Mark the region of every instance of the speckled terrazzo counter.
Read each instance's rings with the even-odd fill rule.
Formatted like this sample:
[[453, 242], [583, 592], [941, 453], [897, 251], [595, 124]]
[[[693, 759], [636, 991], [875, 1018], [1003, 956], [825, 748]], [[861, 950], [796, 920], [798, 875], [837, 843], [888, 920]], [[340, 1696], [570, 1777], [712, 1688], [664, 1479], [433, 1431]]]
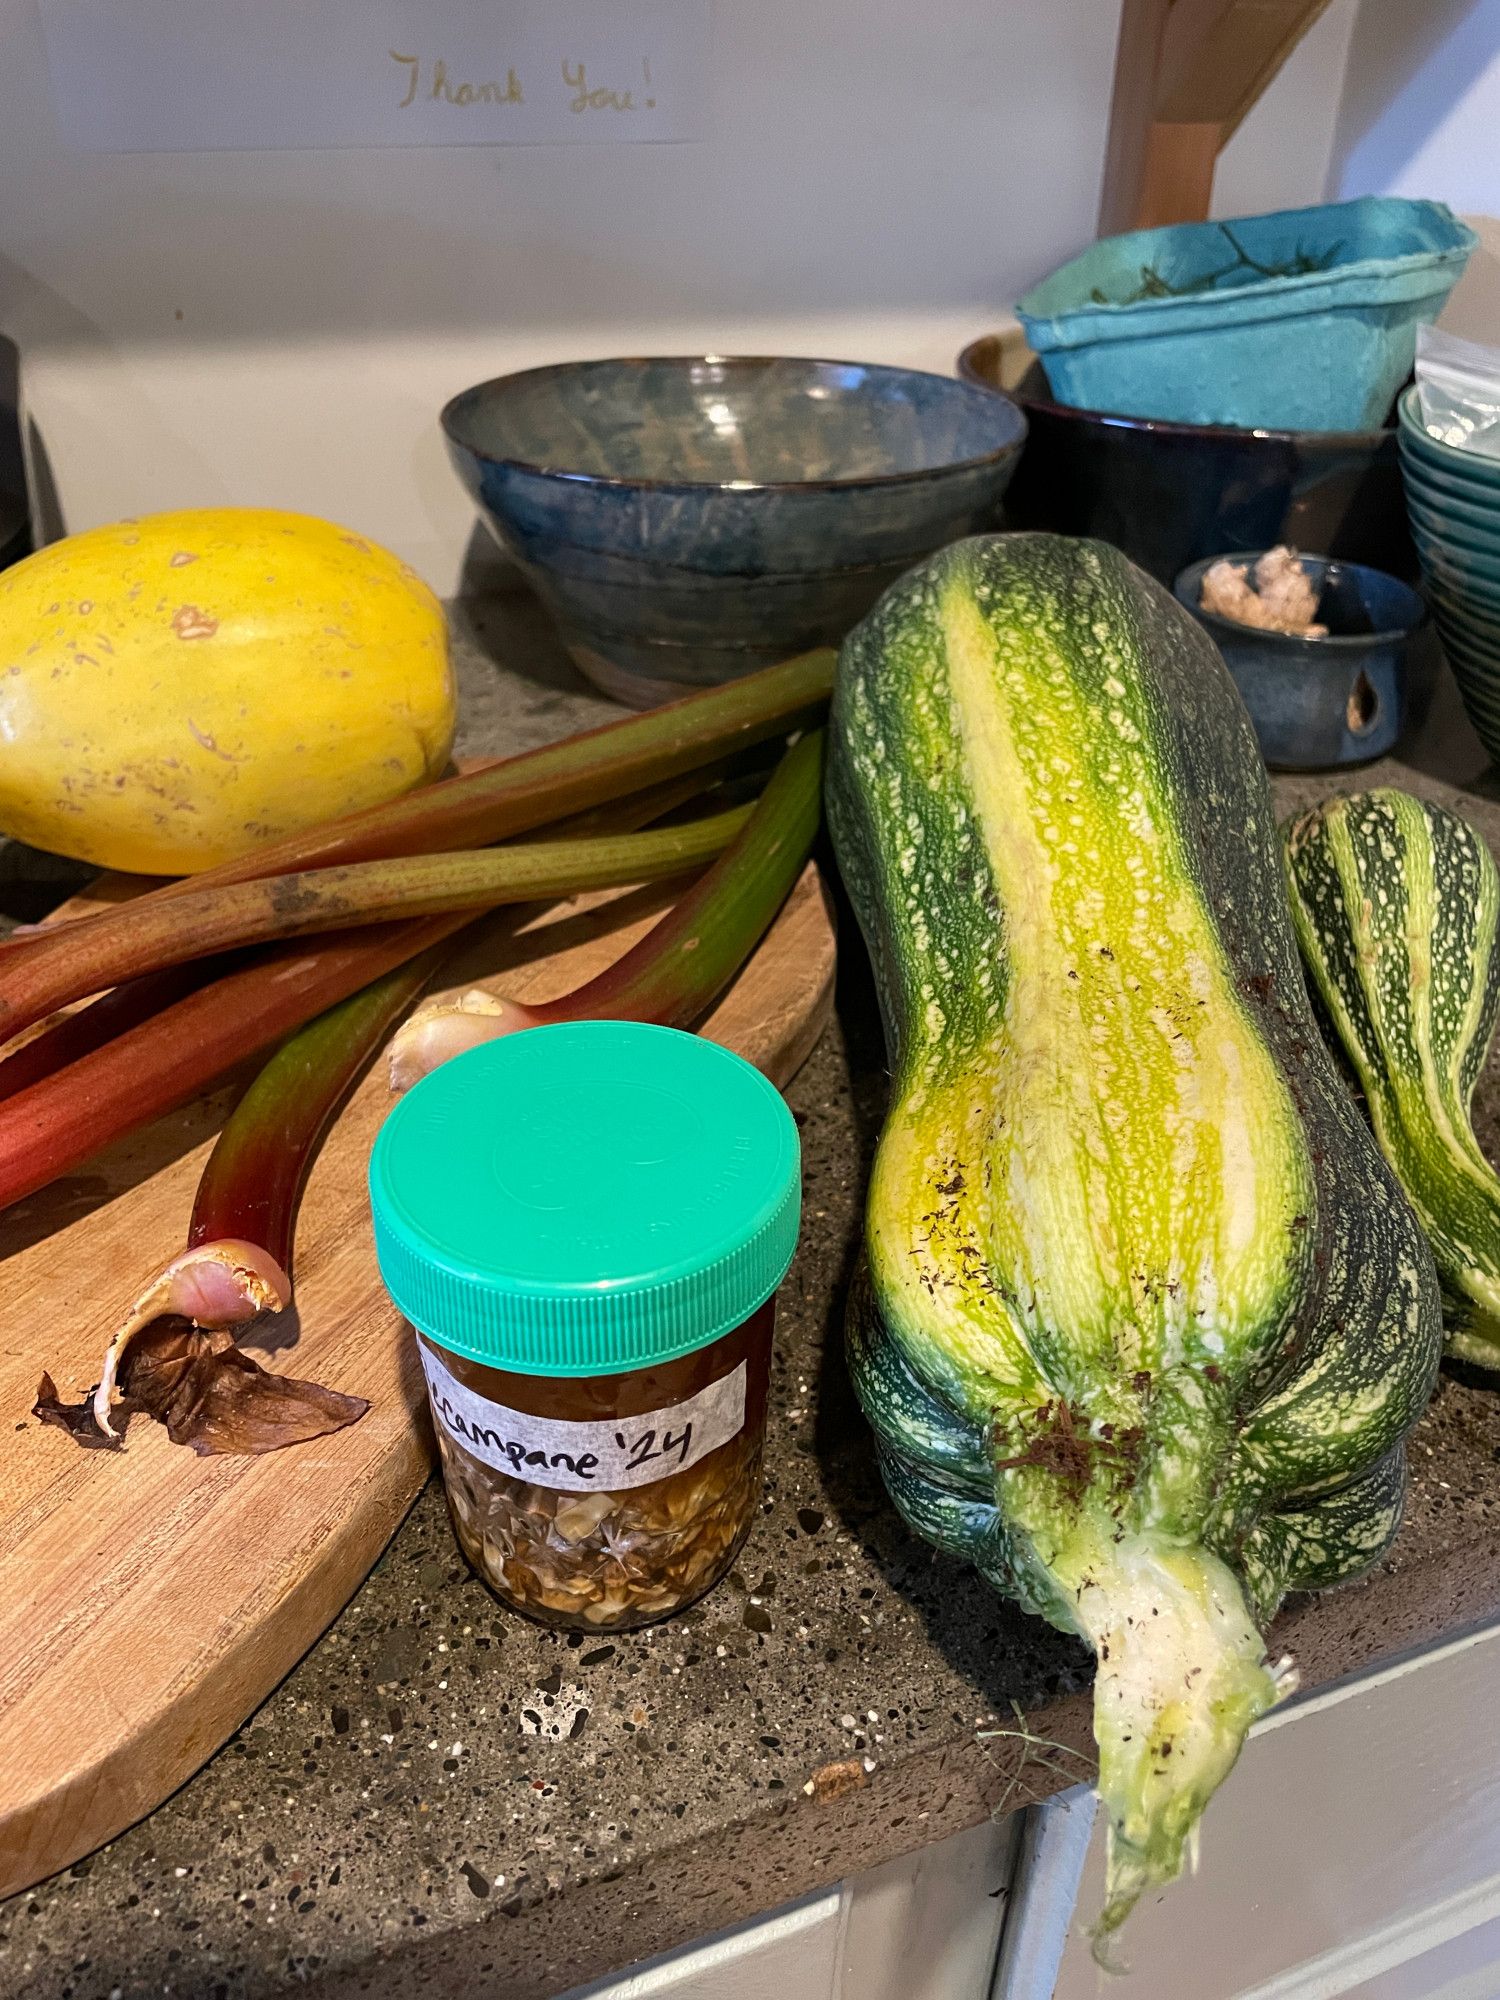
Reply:
[[[861, 952], [847, 935], [839, 1019], [790, 1091], [806, 1152], [806, 1228], [779, 1325], [766, 1502], [735, 1574], [698, 1608], [668, 1626], [605, 1641], [563, 1637], [512, 1618], [467, 1573], [452, 1542], [437, 1486], [425, 1491], [376, 1571], [323, 1640], [211, 1764], [146, 1822], [63, 1875], [0, 1907], [0, 1997], [57, 2000], [157, 1994], [237, 2000], [294, 1989], [319, 1995], [542, 2000], [637, 1957], [725, 1925], [1074, 1780], [1090, 1738], [1082, 1650], [1000, 1602], [968, 1573], [915, 1544], [884, 1501], [831, 1329], [852, 1255], [864, 1174], [884, 1095], [880, 1053]], [[1364, 1584], [1287, 1610], [1276, 1638], [1302, 1662], [1305, 1688], [1500, 1613], [1500, 1397], [1447, 1377], [1415, 1438], [1410, 1513], [1392, 1557]], [[500, 750], [560, 733], [611, 711], [577, 690], [524, 599], [459, 616], [468, 752]], [[1448, 700], [1412, 754], [1424, 770], [1472, 781], [1485, 761]], [[64, 872], [0, 851], [0, 909], [26, 915], [67, 888]], [[1500, 849], [1500, 792], [1486, 779], [1463, 802]], [[1499, 1153], [1500, 1065], [1486, 1073], [1480, 1138]], [[1349, 783], [1386, 777], [1448, 795], [1429, 775], [1383, 765]], [[1283, 808], [1331, 789], [1318, 780], [1277, 783]], [[1017, 1726], [1013, 1703], [1051, 1751], [985, 1732]]]

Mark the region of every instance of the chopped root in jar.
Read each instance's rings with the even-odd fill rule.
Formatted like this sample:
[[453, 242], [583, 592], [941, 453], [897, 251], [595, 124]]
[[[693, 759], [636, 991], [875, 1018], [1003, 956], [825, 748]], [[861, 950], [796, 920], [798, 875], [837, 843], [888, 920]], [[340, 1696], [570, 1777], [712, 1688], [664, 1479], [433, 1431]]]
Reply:
[[617, 1503], [615, 1494], [604, 1492], [569, 1497], [555, 1512], [552, 1520], [555, 1537], [567, 1544], [577, 1544], [588, 1538], [615, 1509]]
[[754, 1513], [761, 1477], [759, 1440], [743, 1433], [693, 1467], [649, 1486], [611, 1492], [558, 1491], [514, 1480], [472, 1458], [447, 1435], [439, 1437], [455, 1530], [468, 1561], [502, 1596], [535, 1619], [598, 1630], [622, 1628], [667, 1616], [704, 1592], [727, 1566]]

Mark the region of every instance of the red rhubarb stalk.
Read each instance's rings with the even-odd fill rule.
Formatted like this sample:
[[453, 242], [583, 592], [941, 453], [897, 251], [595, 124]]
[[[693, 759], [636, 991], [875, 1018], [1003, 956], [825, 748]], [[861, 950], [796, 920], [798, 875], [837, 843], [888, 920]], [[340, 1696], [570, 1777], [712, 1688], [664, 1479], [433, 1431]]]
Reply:
[[9, 1039], [71, 1002], [168, 966], [234, 947], [385, 922], [395, 918], [475, 910], [670, 877], [695, 870], [720, 853], [744, 823], [748, 808], [740, 807], [680, 825], [640, 832], [511, 844], [494, 850], [420, 855], [342, 866], [194, 891], [168, 901], [146, 896], [102, 920], [56, 926], [0, 970], [0, 1040]]
[[[130, 981], [115, 988], [27, 1040], [0, 1061], [0, 1101], [84, 1056], [235, 966], [232, 953], [217, 960], [188, 963]], [[713, 766], [648, 788], [630, 797], [561, 821], [547, 831], [555, 838], [626, 832], [648, 824], [715, 786], [725, 773], [722, 766]], [[55, 923], [30, 927], [29, 935], [38, 936], [55, 928]]]
[[473, 920], [469, 913], [377, 927], [333, 944], [318, 940], [257, 955], [250, 963], [187, 996], [146, 1021], [0, 1103], [0, 1210], [25, 1197], [132, 1132], [187, 1103], [212, 1083], [315, 1015]]
[[[50, 1069], [0, 1105], [0, 1210], [47, 1185], [111, 1144], [185, 1104], [215, 1081], [323, 1011], [474, 921], [473, 911], [372, 927], [348, 939], [315, 939], [258, 953], [246, 964], [58, 1068]], [[698, 790], [701, 778], [679, 777], [559, 824], [558, 832], [626, 831], [677, 807]], [[75, 1019], [83, 1020], [134, 988], [118, 988]], [[29, 1043], [0, 1066], [0, 1078], [17, 1062], [27, 1062], [36, 1043]], [[38, 1040], [70, 1032], [71, 1019]]]
[[[308, 1172], [339, 1109], [393, 1023], [414, 1001], [447, 951], [439, 942], [307, 1023], [283, 1042], [237, 1103], [204, 1167], [189, 1225], [187, 1249], [168, 1263], [136, 1299], [109, 1343], [98, 1384], [84, 1405], [64, 1405], [48, 1379], [38, 1397], [37, 1414], [90, 1444], [119, 1442], [112, 1413], [122, 1398], [158, 1417], [176, 1440], [203, 1452], [265, 1451], [339, 1428], [363, 1415], [366, 1403], [319, 1386], [271, 1374], [237, 1349], [230, 1332], [290, 1302], [293, 1236]], [[702, 775], [681, 778], [565, 823], [569, 833], [621, 832], [674, 809], [702, 789]], [[139, 981], [124, 994], [157, 982]]]
[[737, 838], [715, 863], [633, 948], [607, 969], [573, 991], [549, 1002], [529, 1006], [476, 990], [460, 999], [420, 1010], [398, 1032], [392, 1044], [390, 1066], [392, 1089], [404, 1089], [454, 1054], [504, 1034], [552, 1022], [594, 1018], [632, 1019], [685, 1028], [700, 1019], [740, 970], [776, 916], [807, 860], [820, 820], [823, 736], [820, 730], [802, 739], [786, 754]]
[[0, 1102], [87, 1054], [114, 1037], [134, 1027], [225, 971], [230, 961], [218, 960], [181, 965], [119, 987], [23, 1042], [20, 1047], [0, 1061]]
[[[338, 1111], [391, 1026], [416, 999], [443, 955], [436, 944], [314, 1019], [286, 1040], [238, 1101], [205, 1166], [189, 1224], [187, 1249], [169, 1262], [136, 1300], [109, 1343], [100, 1378], [91, 1398], [94, 1421], [105, 1439], [119, 1438], [111, 1418], [132, 1344], [154, 1321], [178, 1315], [204, 1331], [244, 1326], [266, 1312], [280, 1312], [290, 1300], [292, 1244], [298, 1208], [313, 1160]], [[255, 1428], [253, 1436], [280, 1443], [337, 1428], [365, 1413], [365, 1402], [323, 1390], [311, 1401], [302, 1385], [260, 1373], [256, 1396], [266, 1399], [268, 1381], [284, 1384], [275, 1394], [283, 1417], [298, 1412], [292, 1424]], [[242, 1363], [235, 1362], [229, 1380], [242, 1383]], [[310, 1413], [321, 1421], [309, 1432]]]

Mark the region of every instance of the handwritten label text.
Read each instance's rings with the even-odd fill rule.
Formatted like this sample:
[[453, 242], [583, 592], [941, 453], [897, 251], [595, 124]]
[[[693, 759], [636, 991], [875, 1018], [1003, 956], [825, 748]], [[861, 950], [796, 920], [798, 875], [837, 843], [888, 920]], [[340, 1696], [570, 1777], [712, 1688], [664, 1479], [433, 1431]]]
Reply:
[[572, 1422], [521, 1412], [483, 1397], [463, 1383], [425, 1341], [420, 1346], [434, 1419], [439, 1428], [471, 1455], [499, 1471], [551, 1489], [616, 1491], [654, 1483], [694, 1464], [741, 1432], [745, 1423], [746, 1369], [742, 1361], [731, 1373], [677, 1404], [626, 1419]]

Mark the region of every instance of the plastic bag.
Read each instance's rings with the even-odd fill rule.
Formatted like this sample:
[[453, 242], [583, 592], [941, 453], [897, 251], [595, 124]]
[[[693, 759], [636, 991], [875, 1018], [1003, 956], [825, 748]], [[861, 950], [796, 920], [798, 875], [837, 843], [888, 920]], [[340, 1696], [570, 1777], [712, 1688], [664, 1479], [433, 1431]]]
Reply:
[[1425, 429], [1444, 444], [1500, 460], [1500, 349], [1424, 325], [1418, 329], [1415, 368], [1418, 397]]

